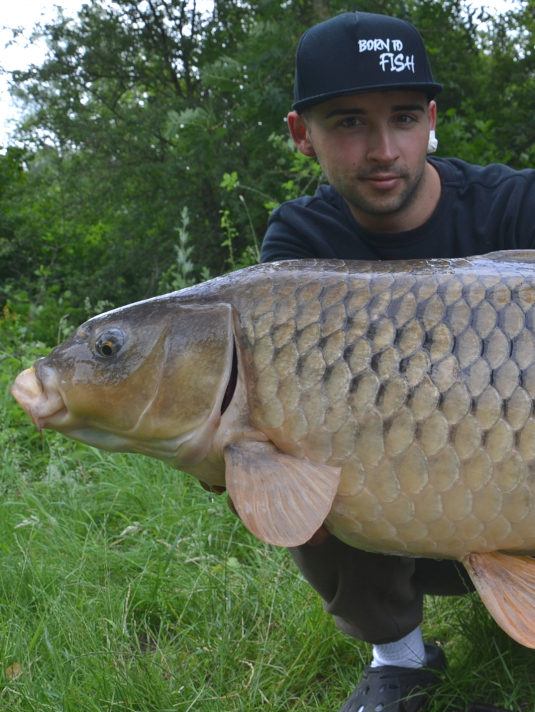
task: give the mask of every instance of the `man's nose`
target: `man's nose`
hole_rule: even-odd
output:
[[[394,137],[388,127],[377,127],[370,133],[367,154],[368,160],[380,163],[390,164],[394,162],[399,156],[397,145]]]

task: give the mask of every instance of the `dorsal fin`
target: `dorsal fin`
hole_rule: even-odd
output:
[[[496,251],[481,255],[475,256],[478,258],[500,262],[510,262],[531,263],[535,263],[535,249],[515,249],[513,250],[504,250]]]
[[[528,556],[517,556],[494,552],[487,553],[470,553],[462,560],[483,602],[499,626],[516,641],[529,648],[535,648],[535,559]]]

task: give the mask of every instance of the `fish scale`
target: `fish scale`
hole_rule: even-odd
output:
[[[249,389],[253,423],[290,454],[343,468],[341,481],[326,526],[348,544],[378,552],[459,558],[461,552],[535,549],[535,503],[531,479],[535,471],[534,420],[532,404],[535,382],[535,339],[528,329],[534,322],[534,289],[519,266],[511,265],[509,272],[489,261],[484,270],[448,275],[424,267],[418,272],[364,272],[333,276],[333,283],[313,277],[305,286],[275,273],[271,287],[270,312],[249,315],[249,344],[257,370],[251,374]],[[283,282],[284,298],[276,299]],[[262,304],[264,284],[261,296],[252,302]]]

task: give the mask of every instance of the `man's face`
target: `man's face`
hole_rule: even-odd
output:
[[[426,160],[429,131],[435,126],[436,104],[429,101],[421,91],[398,91],[372,92],[336,98],[315,106],[302,115],[289,115],[290,131],[302,153],[316,156],[330,184],[344,197],[357,221],[364,226],[376,231],[396,231],[413,227],[414,216],[422,210],[417,203],[418,199],[429,200],[430,167]]]

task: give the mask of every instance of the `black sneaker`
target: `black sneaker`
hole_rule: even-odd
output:
[[[438,674],[446,668],[446,659],[444,653],[438,646],[431,644],[425,644],[426,667],[414,669],[395,666],[366,667],[364,671],[360,682],[339,712],[416,712],[423,709],[428,700],[431,689],[437,685],[440,679]]]

